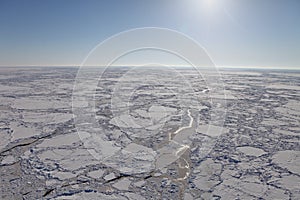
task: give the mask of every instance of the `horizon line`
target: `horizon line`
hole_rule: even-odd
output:
[[[300,70],[300,66],[298,67],[292,66],[294,67],[286,66],[262,66],[252,65],[254,66],[246,65],[216,65],[215,67],[218,69],[274,69],[293,70]],[[70,67],[75,68],[82,67],[79,65],[0,65],[0,68],[3,68],[8,67],[6,68],[13,67],[18,68],[18,67],[22,68],[23,66],[24,68],[31,67]],[[110,67],[140,67],[144,65],[129,64],[127,65],[110,65]],[[188,65],[180,65],[170,64],[170,67],[192,67]],[[89,66],[84,66],[87,67],[107,67],[103,65],[91,65]],[[159,65],[154,65],[152,66],[143,66],[146,67],[162,67]],[[210,68],[211,66],[208,67],[202,66],[199,68]]]

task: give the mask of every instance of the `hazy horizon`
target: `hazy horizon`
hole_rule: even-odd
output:
[[[249,69],[250,70],[254,69],[263,70],[294,70],[299,71],[300,69],[300,67],[290,67],[282,66],[284,67],[276,66],[278,67],[268,66],[216,66],[216,68],[221,69],[241,69],[245,70]],[[0,66],[0,68],[41,68],[45,67],[45,68],[49,67],[60,68],[78,68],[82,66],[78,65],[33,65],[20,65],[16,66]],[[133,65],[127,64],[129,65],[110,65],[110,67],[140,67],[140,65]],[[187,68],[192,68],[191,66],[173,65],[168,67],[172,67]],[[97,65],[93,66],[83,66],[86,67],[97,68],[95,67],[104,68],[108,66],[106,66]],[[145,66],[148,67],[166,67],[164,66],[154,65],[152,66]],[[207,69],[211,67],[209,67],[196,67],[199,69]]]

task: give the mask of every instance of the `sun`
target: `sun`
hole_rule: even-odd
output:
[[[207,8],[211,9],[216,6],[217,2],[217,0],[203,0],[204,4]]]

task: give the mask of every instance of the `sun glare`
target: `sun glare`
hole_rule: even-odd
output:
[[[215,6],[216,2],[216,0],[204,0],[204,5],[205,3],[206,7],[210,9]]]

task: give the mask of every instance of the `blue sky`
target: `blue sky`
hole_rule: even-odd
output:
[[[265,66],[300,68],[300,0],[294,0],[167,0],[42,0],[0,0],[0,66],[55,65],[79,65],[93,47],[110,36],[129,29],[143,27],[162,27],[177,30],[193,38],[206,49],[216,64],[222,66]]]

